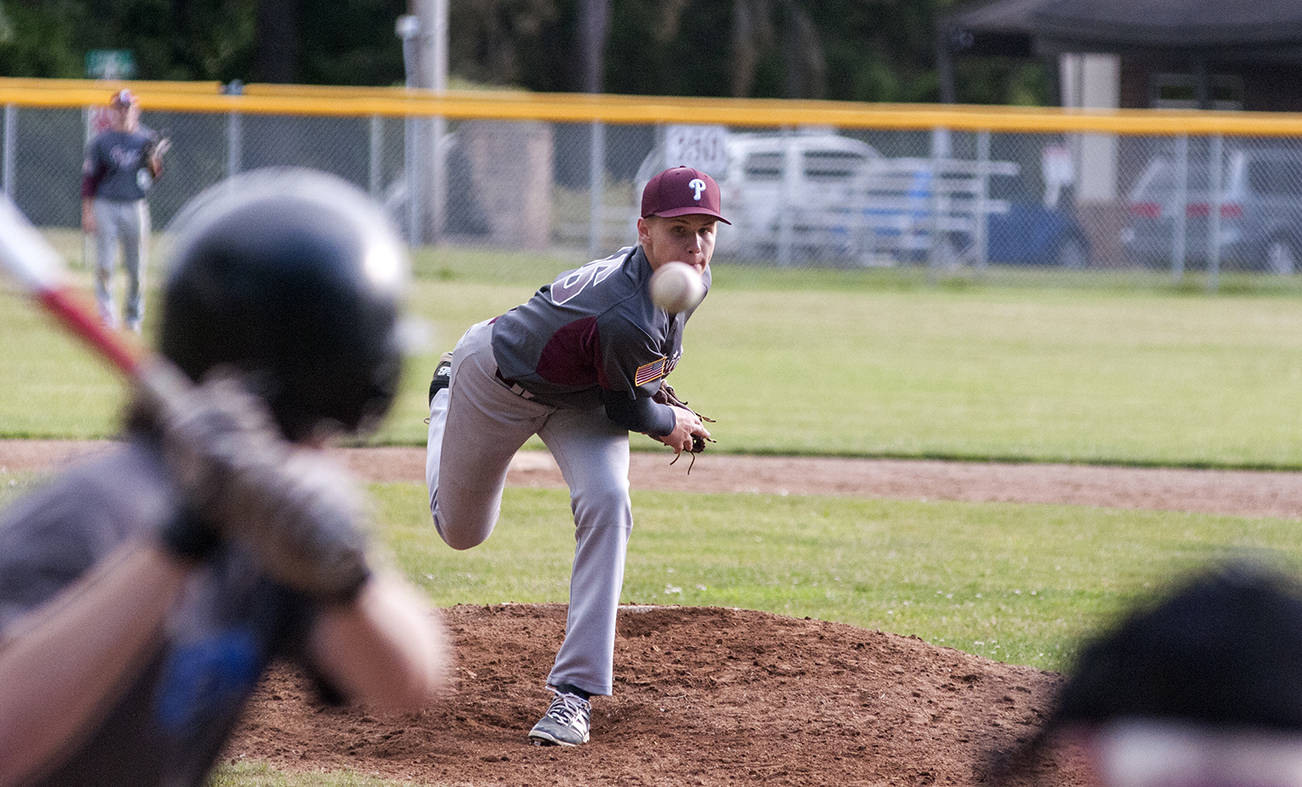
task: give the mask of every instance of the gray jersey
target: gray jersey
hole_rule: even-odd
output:
[[[150,657],[146,669],[94,730],[51,771],[41,774],[40,784],[202,784],[260,676],[275,657],[296,653],[312,618],[312,605],[257,573],[248,555],[224,549],[196,572],[165,626],[165,640]],[[12,506],[0,523],[0,635],[22,615],[49,600],[121,544],[132,538],[148,538],[178,512],[176,493],[156,451],[143,442],[130,442],[121,450],[80,465]]]
[[[148,170],[144,151],[151,138],[151,133],[143,129],[133,132],[107,130],[95,136],[88,145],[83,166],[83,175],[88,176],[93,184],[93,196],[119,201],[132,201],[144,198],[152,180]]]
[[[653,395],[681,358],[682,332],[691,312],[670,315],[650,302],[648,283],[652,270],[640,247],[626,247],[609,257],[561,274],[555,281],[540,288],[530,300],[504,314],[493,323],[492,350],[503,377],[524,387],[544,402],[583,409],[601,406],[601,390],[627,393],[629,397]],[[711,280],[708,267],[702,279],[708,291]]]

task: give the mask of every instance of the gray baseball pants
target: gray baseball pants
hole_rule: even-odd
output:
[[[112,325],[116,325],[116,314],[112,289],[112,282],[119,245],[123,253],[123,264],[127,277],[124,308],[124,316],[128,326],[138,327],[143,317],[143,305],[142,292],[147,261],[150,218],[146,200],[119,201],[96,197],[92,202],[96,225],[95,240],[96,250],[95,291],[102,321]]]
[[[491,323],[472,325],[454,348],[450,388],[439,392],[432,401],[427,446],[426,478],[434,524],[442,539],[455,549],[467,549],[486,541],[498,520],[509,462],[529,437],[537,433],[556,460],[570,489],[576,544],[571,576],[565,637],[548,678],[549,685],[569,684],[594,694],[611,694],[616,616],[633,513],[629,493],[629,433],[608,419],[603,408],[578,410],[554,407],[515,394],[496,377],[497,368],[491,348]]]

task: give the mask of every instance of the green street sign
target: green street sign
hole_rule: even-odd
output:
[[[89,50],[86,55],[86,72],[89,77],[99,79],[130,79],[135,76],[136,70],[134,56],[131,50]]]

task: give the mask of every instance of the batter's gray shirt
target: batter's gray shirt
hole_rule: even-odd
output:
[[[629,398],[652,396],[680,360],[683,329],[694,310],[671,315],[651,302],[647,283],[653,270],[640,247],[625,247],[609,257],[560,274],[552,283],[543,286],[527,301],[493,321],[492,348],[501,376],[524,387],[541,401],[558,406],[586,409],[602,406],[602,390],[625,393]],[[708,266],[702,279],[708,291],[711,280]]]
[[[118,201],[134,201],[144,198],[153,179],[148,170],[144,150],[152,135],[145,129],[129,132],[109,129],[95,136],[88,144],[82,173],[89,176],[94,184],[93,196]]]
[[[224,548],[195,573],[165,625],[165,637],[142,674],[89,736],[35,783],[53,785],[86,784],[175,785],[203,783],[261,675],[277,656],[298,656],[315,609],[306,599],[272,582],[257,571],[248,555]],[[146,440],[132,440],[121,448],[73,468],[11,506],[0,518],[0,638],[22,615],[48,601],[126,540],[150,538],[178,512],[177,494],[156,450]]]

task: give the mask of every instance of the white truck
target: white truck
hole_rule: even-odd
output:
[[[722,138],[723,157],[717,155],[712,167],[690,161],[669,161],[659,147],[644,160],[637,176],[639,188],[657,170],[680,163],[694,164],[712,173],[720,183],[725,212],[733,226],[720,225],[720,256],[785,264],[809,261],[868,266],[922,261],[947,264],[983,262],[988,216],[1009,211],[1008,203],[988,197],[991,178],[1018,174],[1015,162],[973,160],[945,157],[889,158],[867,143],[831,131],[780,133],[731,133]]]

